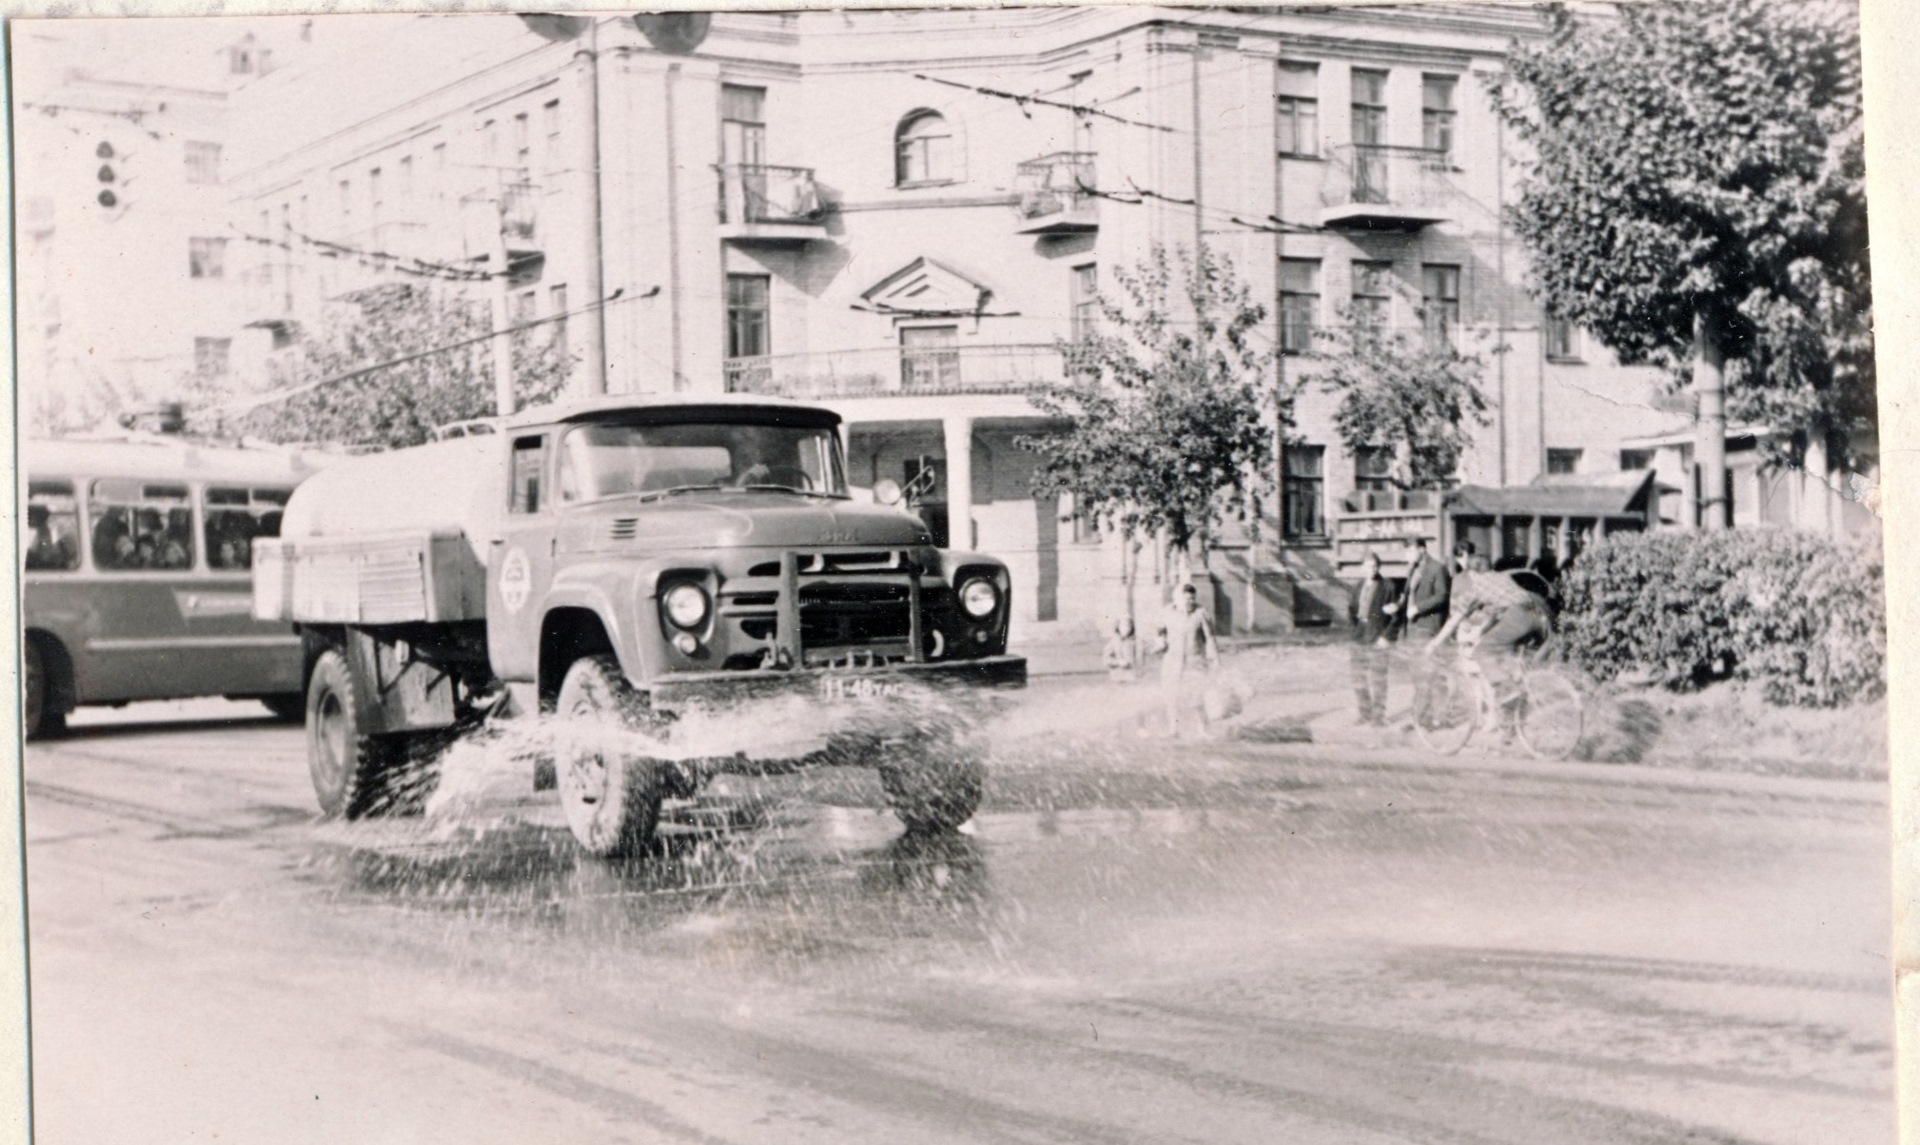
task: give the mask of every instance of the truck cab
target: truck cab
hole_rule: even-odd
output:
[[[687,791],[718,770],[767,770],[825,761],[874,764],[910,828],[953,827],[978,803],[979,767],[914,723],[915,698],[1023,687],[1026,662],[1006,652],[1012,585],[1001,561],[935,548],[924,522],[901,509],[857,500],[847,486],[837,414],[822,408],[767,399],[651,400],[628,398],[523,412],[498,431],[355,459],[310,480],[289,504],[280,539],[256,553],[256,611],[300,624],[308,645],[308,756],[323,809],[352,817],[396,806],[431,747],[495,717],[551,715],[645,726],[666,740],[680,715],[797,701],[823,713],[821,743],[792,758],[628,759],[621,753],[559,752],[553,766],[577,836],[591,850],[612,855],[645,845],[662,796]],[[936,782],[884,754],[911,742],[910,754],[940,761],[952,774]],[[872,709],[891,705],[904,714],[878,734]]]

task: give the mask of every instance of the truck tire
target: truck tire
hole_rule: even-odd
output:
[[[934,743],[880,764],[877,772],[890,807],[911,834],[952,831],[972,817],[983,798],[985,769],[977,754],[958,743]]]
[[[310,775],[323,814],[352,820],[374,815],[389,809],[384,789],[395,754],[389,742],[364,733],[365,721],[356,702],[347,660],[338,650],[328,650],[314,664],[306,699],[306,735]]]
[[[662,798],[656,761],[624,750],[619,741],[637,713],[638,703],[615,658],[605,654],[577,659],[567,670],[558,694],[556,713],[574,726],[563,731],[555,752],[556,784],[569,827],[583,850],[599,858],[622,858],[642,852],[651,845],[657,829]]]

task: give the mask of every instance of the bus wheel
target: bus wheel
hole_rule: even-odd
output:
[[[570,666],[559,691],[556,711],[566,723],[559,731],[554,760],[556,784],[569,827],[583,849],[596,857],[619,859],[648,849],[656,833],[662,798],[655,760],[633,753],[623,741],[638,704],[616,660],[609,654],[578,659]]]
[[[382,812],[386,773],[393,754],[384,740],[364,733],[365,721],[356,704],[347,662],[341,652],[328,650],[316,661],[306,698],[306,734],[310,774],[321,809],[326,815],[354,819]]]
[[[985,768],[978,755],[959,742],[932,742],[911,753],[911,757],[892,758],[882,761],[877,770],[889,806],[912,834],[951,831],[972,818],[984,795]]]
[[[24,641],[24,671],[22,705],[22,720],[26,739],[40,739],[57,734],[64,729],[64,716],[51,710],[51,683],[46,655],[40,640],[30,635]]]

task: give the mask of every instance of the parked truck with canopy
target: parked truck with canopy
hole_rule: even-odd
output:
[[[625,398],[525,411],[490,432],[344,461],[300,487],[287,507],[279,537],[255,548],[256,614],[296,622],[305,640],[306,732],[310,773],[323,811],[348,818],[381,813],[418,794],[423,756],[486,721],[549,714],[565,721],[640,730],[642,736],[553,735],[552,776],[574,835],[589,852],[614,857],[647,847],[667,798],[689,799],[709,777],[729,772],[771,773],[819,763],[876,767],[892,807],[912,830],[949,829],[969,819],[981,798],[982,765],[951,722],[926,716],[1026,682],[1025,659],[1006,654],[1012,588],[1005,564],[986,556],[935,549],[924,522],[899,508],[854,499],[847,488],[837,413],[777,400]],[[676,724],[696,714],[752,735],[755,708],[800,703],[819,734],[778,758],[747,750],[704,756],[643,745],[673,743]]]

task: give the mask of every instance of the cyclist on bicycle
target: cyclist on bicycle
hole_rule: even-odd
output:
[[[1467,570],[1453,580],[1449,619],[1423,650],[1430,657],[1451,635],[1473,657],[1492,686],[1496,707],[1492,719],[1518,696],[1518,675],[1514,663],[1521,648],[1543,643],[1552,631],[1546,599],[1516,583],[1514,578],[1503,572],[1492,571],[1485,556],[1469,556]]]

